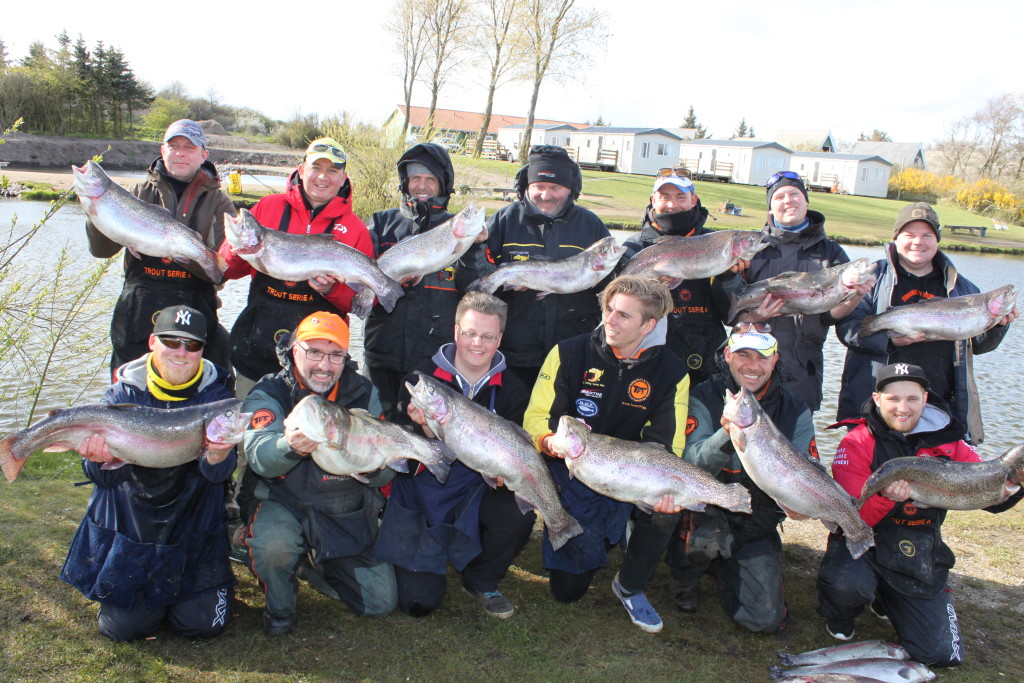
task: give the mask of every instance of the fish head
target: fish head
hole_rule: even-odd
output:
[[[213,443],[224,444],[235,444],[240,443],[249,424],[253,414],[240,411],[240,401],[238,405],[226,408],[213,417],[207,424],[206,429],[207,440]]]
[[[1002,317],[1010,313],[1013,309],[1015,305],[1018,292],[1012,285],[1005,285],[992,291],[988,300],[988,309],[990,314],[994,317]]]
[[[317,394],[311,394],[299,401],[284,421],[285,428],[296,429],[309,439],[318,443],[325,443],[335,440],[342,428],[348,425],[339,425],[337,418],[347,418],[347,412],[342,409],[332,411],[330,403]]]
[[[548,440],[548,447],[552,452],[562,456],[566,459],[567,465],[584,455],[586,448],[587,435],[590,430],[585,423],[572,416],[564,415],[560,418],[557,430]]]
[[[72,166],[75,192],[81,198],[97,199],[104,194],[112,181],[98,164],[92,160],[88,160],[80,167]]]
[[[263,243],[261,231],[264,229],[252,215],[249,211],[243,208],[239,212],[238,216],[234,217],[229,214],[224,214],[225,237],[235,253],[241,255],[257,255],[262,251]]]
[[[745,387],[735,394],[726,388],[725,405],[722,418],[741,428],[746,428],[754,424],[758,419],[761,409],[753,393]]]
[[[452,227],[453,235],[458,239],[469,237],[474,238],[483,231],[485,224],[485,214],[484,210],[474,203],[470,203],[452,219]]]
[[[612,270],[626,252],[626,248],[617,244],[615,237],[605,237],[592,245],[586,250],[592,254],[589,263],[592,270],[597,271],[608,271]]]
[[[842,272],[841,279],[843,285],[849,288],[862,284],[874,279],[875,264],[866,258],[859,258],[847,264]]]
[[[733,251],[733,256],[746,260],[748,260],[756,254],[769,246],[764,240],[765,234],[760,231],[737,231],[739,234],[734,237],[732,245]]]
[[[419,371],[415,371],[419,381],[414,385],[406,381],[406,387],[409,391],[413,404],[423,412],[426,418],[439,424],[443,424],[449,420],[451,415],[451,407],[445,395],[444,388],[436,380]]]

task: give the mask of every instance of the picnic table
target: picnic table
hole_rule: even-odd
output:
[[[942,226],[953,234],[955,234],[959,231],[968,231],[973,236],[975,235],[977,230],[980,237],[986,237],[987,226],[949,225]]]

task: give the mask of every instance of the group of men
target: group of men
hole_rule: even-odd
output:
[[[955,343],[858,335],[860,319],[891,306],[978,291],[937,248],[942,228],[931,206],[914,203],[901,211],[876,282],[857,285],[848,300],[827,312],[798,319],[779,315],[783,301],[770,295],[755,309],[729,320],[730,296],[742,285],[789,271],[815,271],[850,261],[843,248],[825,234],[824,215],[808,209],[808,193],[799,175],[786,170],[767,180],[767,248],[719,276],[676,284],[612,275],[588,291],[542,297],[522,287],[493,296],[467,290],[469,283],[502,263],[575,255],[610,233],[598,217],[576,203],[583,187],[580,169],[559,146],[535,146],[515,180],[519,198],[490,217],[485,233],[456,264],[408,285],[391,314],[376,306],[364,326],[364,377],[349,356],[351,288],[331,277],[285,283],[255,271],[223,241],[223,216],[235,212],[218,187],[201,127],[187,119],[171,125],[147,179],[133,190],[142,200],[165,206],[226,259],[226,278],[252,276],[247,303],[229,334],[217,323],[215,287],[199,272],[168,282],[126,253],[125,285],[112,322],[114,384],[106,399],[172,407],[224,397],[234,368],[235,390],[253,416],[238,453],[248,462],[235,491],[242,519],[241,547],[266,596],[262,625],[271,636],[295,630],[299,579],[366,616],[385,615],[396,607],[416,618],[435,611],[446,593],[449,564],[488,615],[506,619],[516,609],[498,585],[528,540],[536,517],[507,490],[456,461],[444,484],[425,471],[397,474],[388,468],[353,479],[324,472],[310,456],[318,444],[284,420],[301,399],[314,393],[346,409],[359,408],[436,438],[405,386],[419,370],[526,430],[549,465],[563,505],[585,530],[556,551],[546,537],[542,557],[556,601],[582,600],[615,544],[624,546],[624,559],[610,586],[638,628],[657,633],[664,623],[644,592],[663,554],[671,569],[671,601],[682,612],[696,612],[700,576],[714,569],[718,602],[734,621],[753,632],[778,632],[788,621],[778,526],[787,514],[745,474],[724,425],[724,390],[750,389],[781,432],[810,458],[817,458],[812,414],[821,406],[824,340],[831,325],[848,348],[838,415],[851,427],[833,463],[836,480],[855,496],[869,473],[894,456],[916,454],[972,461],[981,434],[969,356],[996,348],[1018,311],[978,338]],[[198,461],[164,472],[127,465],[110,473],[97,467],[111,456],[97,436],[81,446],[86,474],[97,485],[62,576],[100,604],[100,632],[119,640],[145,636],[166,619],[183,634],[214,635],[231,616],[223,514],[236,455],[214,444]],[[938,532],[945,513],[909,505],[906,483],[897,482],[863,508],[862,517],[876,529],[876,548],[853,561],[839,535],[832,535],[819,575],[820,611],[835,638],[852,638],[854,619],[867,604],[886,611],[914,658],[937,665],[961,662],[962,650],[944,576],[953,558]],[[362,221],[352,212],[346,153],[334,139],[312,141],[285,192],[263,198],[252,213],[266,228],[330,236],[373,257],[448,220],[455,173],[447,151],[431,142],[412,146],[397,162],[402,205]],[[660,445],[667,458],[684,458],[724,482],[739,482],[751,491],[752,514],[685,511],[668,495],[649,513],[596,493],[571,476],[548,442],[563,414],[578,418],[599,434]],[[97,589],[97,569],[84,555],[104,539],[110,573],[128,548],[156,543],[184,556],[209,535],[211,569],[172,596],[150,588],[144,579],[125,583],[112,599]],[[664,236],[704,235],[708,213],[683,169],[663,169],[655,181],[638,236],[627,242],[626,260]],[[922,535],[913,563],[899,562],[897,529],[912,527]],[[168,496],[190,500],[181,517],[154,524]],[[110,257],[119,248],[87,225],[93,255]],[[932,629],[940,620],[951,635],[943,641]],[[129,523],[137,507],[152,524]],[[162,480],[159,495],[135,495]],[[1009,508],[1024,494],[1017,493],[993,512]]]

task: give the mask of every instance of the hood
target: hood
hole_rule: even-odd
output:
[[[647,351],[656,351],[666,343],[668,326],[667,317],[659,320],[655,327],[641,340],[634,357],[630,358],[619,358],[606,343],[603,324],[599,324],[592,334],[592,338],[597,344],[599,348],[608,360],[620,363],[631,368],[646,361],[651,355]]]
[[[938,250],[933,261],[935,268],[940,269],[944,274],[944,284],[947,294],[952,292],[956,286],[958,277],[958,273],[955,266],[945,253],[940,250]],[[894,274],[898,273],[897,267],[898,257],[895,242],[890,242],[885,245],[885,255],[890,272]]]
[[[454,169],[449,154],[442,146],[435,143],[421,143],[414,146],[405,152],[397,163],[399,182],[398,188],[403,200],[401,207],[402,214],[415,220],[422,216],[429,216],[433,224],[439,215],[447,212],[447,207],[454,190]],[[408,166],[412,163],[420,163],[428,167],[438,178],[441,186],[440,195],[427,202],[421,201],[408,194]]]
[[[441,369],[451,374],[454,381],[466,397],[472,399],[480,390],[489,385],[493,377],[506,369],[505,357],[498,349],[492,359],[490,368],[484,376],[475,383],[471,383],[459,373],[454,364],[456,346],[453,342],[440,347],[431,360]]]
[[[870,396],[864,405],[866,421],[873,434],[880,439],[904,440],[915,447],[923,447],[936,446],[961,440],[965,432],[962,423],[949,412],[948,404],[930,393],[918,424],[909,434],[903,434],[890,430],[881,417]]]

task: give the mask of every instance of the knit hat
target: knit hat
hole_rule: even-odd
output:
[[[931,387],[924,370],[919,366],[906,363],[894,363],[883,367],[878,371],[875,391],[881,391],[887,384],[898,381],[910,381],[918,383],[927,391]]]
[[[895,239],[903,228],[908,224],[914,221],[924,221],[932,228],[935,233],[937,241],[941,241],[941,226],[937,215],[933,208],[928,204],[924,202],[917,202],[905,206],[901,209],[894,225],[893,239]]]
[[[164,308],[156,314],[152,334],[156,336],[167,335],[196,340],[205,343],[207,331],[207,320],[203,313],[188,306],[181,305]]]
[[[554,183],[570,189],[574,188],[579,171],[577,165],[569,156],[564,148],[552,145],[539,145],[531,148],[527,166],[527,184],[538,182]]]
[[[349,348],[350,334],[348,326],[340,316],[327,312],[317,312],[308,316],[299,323],[295,333],[295,341],[322,340],[330,341],[347,350]]]
[[[796,187],[804,196],[806,200],[809,200],[807,189],[797,173],[790,171],[784,171],[775,174],[769,178],[767,184],[766,200],[769,210],[771,207],[771,202],[773,194],[780,188],[788,185]]]
[[[207,145],[207,139],[205,133],[198,123],[189,119],[182,119],[176,121],[169,125],[165,132],[163,142],[167,144],[173,137],[182,136],[190,140],[196,146],[205,148]]]

